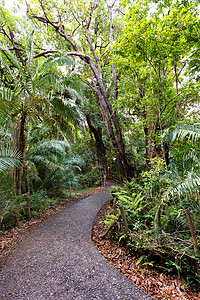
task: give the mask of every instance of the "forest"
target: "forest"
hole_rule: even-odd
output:
[[[137,264],[155,268],[166,273],[176,273],[185,280],[190,287],[197,289],[200,283],[200,147],[199,143],[200,133],[199,101],[200,97],[200,1],[180,0],[72,0],[15,0],[10,8],[4,0],[0,5],[0,208],[0,233],[19,225],[57,204],[66,198],[74,197],[74,191],[99,186],[105,186],[107,180],[112,180],[119,185],[112,188],[113,203],[104,220],[106,228],[105,235],[111,234],[112,238],[129,248],[130,254],[137,255]],[[120,208],[124,208],[125,222]]]

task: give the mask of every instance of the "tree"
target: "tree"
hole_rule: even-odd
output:
[[[116,73],[114,63],[110,64],[109,74],[113,76],[108,78],[111,80],[107,86],[107,69],[106,64],[110,62],[110,53],[109,49],[114,42],[115,37],[114,26],[114,18],[117,18],[117,8],[118,2],[114,1],[111,5],[108,1],[73,1],[57,3],[55,0],[50,2],[40,0],[38,1],[29,1],[28,10],[30,17],[55,30],[50,33],[58,38],[58,35],[64,39],[66,43],[65,48],[68,49],[67,55],[78,57],[89,67],[90,76],[90,80],[98,98],[98,102],[101,109],[101,113],[111,140],[115,153],[118,168],[121,178],[129,178],[134,175],[134,169],[129,162],[125,149],[124,141],[119,119],[113,105],[116,101],[118,96],[118,77]],[[109,92],[110,83],[112,87]],[[57,16],[55,19],[55,10]]]
[[[78,186],[77,178],[75,174],[76,169],[80,170],[80,168],[82,161],[80,157],[71,153],[69,143],[62,141],[53,140],[47,141],[49,140],[44,139],[35,144],[30,147],[27,152],[26,169],[26,174],[30,173],[29,178],[29,188],[33,190],[46,190],[49,194],[57,189],[62,188],[74,187]],[[35,168],[38,177],[37,179],[34,173],[30,171]]]
[[[91,119],[89,113],[88,113],[86,117],[90,132],[91,136],[93,135],[95,140],[94,144],[95,154],[96,158],[97,166],[99,165],[102,167],[103,175],[102,185],[105,186],[106,182],[107,165],[106,152],[105,146],[103,141],[102,132],[102,128],[98,126],[99,127],[94,127],[92,124]]]
[[[21,168],[15,168],[15,187],[16,195],[21,195],[21,178],[25,157],[27,142],[26,126],[28,118],[32,116],[42,116],[43,114],[47,115],[51,108],[51,104],[49,99],[60,83],[59,73],[57,72],[55,67],[59,64],[64,64],[69,63],[69,59],[66,57],[58,57],[46,59],[40,58],[40,55],[34,56],[34,49],[33,32],[30,36],[25,38],[25,45],[24,49],[18,50],[15,55],[5,46],[1,43],[1,49],[0,60],[5,69],[5,81],[17,86],[21,92],[20,95],[22,102],[20,110],[19,124],[15,132],[15,147],[21,156]]]
[[[169,149],[166,142],[161,142],[161,137],[165,129],[175,124],[178,120],[182,119],[189,105],[196,102],[199,97],[198,88],[199,84],[195,81],[190,68],[190,64],[193,60],[199,48],[199,42],[196,38],[199,34],[199,22],[198,13],[195,4],[189,1],[182,3],[179,1],[167,1],[158,5],[151,8],[153,1],[138,1],[133,3],[128,1],[123,1],[128,11],[126,16],[123,34],[115,48],[116,60],[121,71],[121,88],[120,92],[125,95],[121,97],[121,108],[131,111],[132,115],[142,122],[145,136],[146,150],[146,157],[147,165],[153,158],[161,156],[168,163],[168,157]],[[190,76],[190,80],[185,80]]]

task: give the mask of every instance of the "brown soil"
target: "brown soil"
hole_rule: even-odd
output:
[[[27,236],[37,227],[51,216],[55,214],[70,204],[78,201],[82,199],[106,189],[105,187],[98,187],[93,190],[94,191],[87,192],[83,192],[80,196],[75,199],[67,199],[58,205],[52,208],[47,210],[44,214],[31,219],[31,220],[26,222],[19,226],[0,234],[0,271],[1,271],[6,262],[11,255],[16,246],[20,243],[19,242]]]
[[[183,280],[179,279],[176,275],[171,276],[163,274],[151,269],[152,270],[139,266],[141,265],[136,265],[138,258],[130,256],[127,248],[120,245],[119,242],[113,240],[109,233],[105,238],[101,238],[106,231],[104,223],[105,215],[110,208],[110,204],[108,202],[100,211],[94,221],[93,232],[93,241],[96,246],[103,256],[113,265],[117,268],[131,280],[135,284],[139,286],[143,290],[155,298],[158,299],[188,300],[186,299],[196,300],[200,299],[200,293],[195,292],[186,287]]]

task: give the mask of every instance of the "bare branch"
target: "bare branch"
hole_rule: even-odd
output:
[[[118,8],[117,11],[120,12],[124,17],[125,15],[125,13],[123,12]]]
[[[59,22],[55,22],[51,21],[47,18],[42,17],[32,14],[31,13],[30,17],[34,18],[41,22],[46,24],[50,24],[57,32],[69,42],[75,51],[79,51],[78,50],[76,46],[69,35],[66,34],[68,33],[66,33],[63,25],[59,25]]]
[[[95,91],[95,90],[94,86],[87,81],[86,81],[79,75],[76,76],[83,82],[83,83],[87,85],[92,89]]]
[[[76,16],[73,11],[73,10],[70,9],[69,11],[71,12],[74,18],[79,25],[81,25],[81,23]]]
[[[34,18],[43,23],[48,24],[52,24],[49,22],[50,21],[46,19],[46,18],[32,14],[31,13],[30,17]]]
[[[72,38],[78,28],[82,25],[80,23],[73,31],[71,35]]]
[[[113,14],[112,10],[116,2],[116,0],[115,0],[111,6],[110,7],[107,0],[105,0],[106,3],[109,11],[110,21],[110,41],[112,46],[114,39],[114,35],[113,18]],[[116,73],[115,66],[112,62],[112,69],[114,85],[114,100],[116,101],[118,97],[118,85]],[[114,58],[114,55],[112,55],[112,58]]]
[[[13,31],[12,31],[10,26],[8,22],[7,24],[10,34],[10,39],[12,43],[13,47],[15,45],[14,40],[14,35]]]
[[[44,51],[34,56],[34,58],[36,58],[47,55],[47,54],[51,54],[52,52],[52,54],[61,52],[57,50],[47,50],[45,51]]]
[[[50,22],[49,23],[51,22],[48,17],[44,8],[43,4],[41,0],[38,0],[40,4],[41,7],[46,19]]]
[[[112,9],[117,1],[118,0],[114,0],[113,4],[109,5],[107,0],[105,0],[106,3],[108,8],[111,9]]]
[[[16,67],[13,63],[12,59],[10,58],[4,50],[0,49],[4,54],[10,63],[11,65],[11,67]]]
[[[15,46],[16,47],[10,48],[9,49],[10,51],[14,51],[12,50],[17,51],[15,50],[20,51],[24,51],[24,49],[20,48],[19,48]]]
[[[90,37],[89,30],[86,28],[87,39],[89,44],[94,57],[98,67],[99,75],[99,76],[101,79],[102,81],[102,74],[101,67],[99,59],[96,54],[95,50],[92,44]]]
[[[102,53],[99,59],[100,61],[101,59],[106,53],[109,49],[110,48],[110,44],[108,44],[106,49],[103,53],[103,55]]]
[[[89,64],[92,60],[90,56],[86,54],[78,52],[79,51],[70,51],[72,52],[68,52],[67,55],[71,56],[75,56],[79,57],[84,61]]]

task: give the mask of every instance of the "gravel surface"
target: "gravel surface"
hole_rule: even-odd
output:
[[[108,193],[108,189],[97,194],[91,196],[71,205],[52,217],[21,242],[3,269],[0,275],[1,282],[0,289],[0,299],[22,299],[26,300],[51,299],[79,300],[98,299],[106,300],[125,299],[155,299],[146,294],[110,264],[97,250],[91,240],[91,234],[93,221],[97,213],[106,202],[111,199],[111,195]]]

